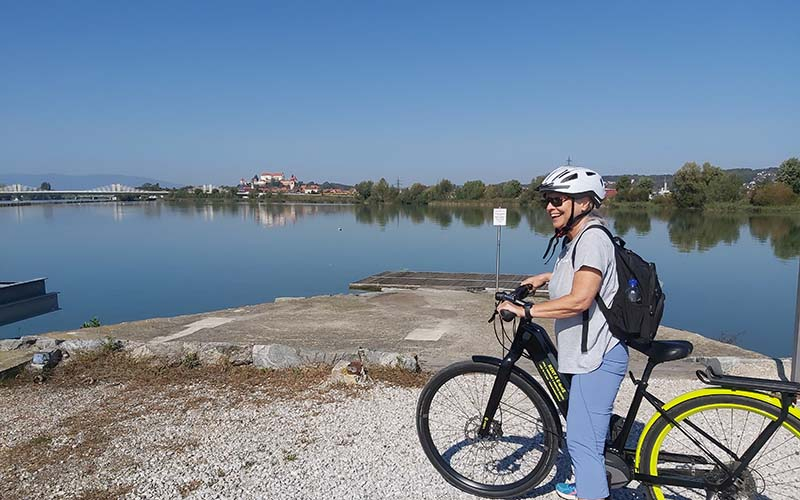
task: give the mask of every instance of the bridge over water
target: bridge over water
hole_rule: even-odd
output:
[[[120,194],[137,195],[163,195],[170,192],[165,190],[143,190],[120,184],[113,184],[97,187],[92,189],[66,190],[45,190],[20,184],[14,184],[0,187],[0,196],[9,195],[23,198],[27,196],[38,195],[64,195],[87,196],[112,196]]]

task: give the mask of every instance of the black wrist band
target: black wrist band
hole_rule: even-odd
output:
[[[529,320],[533,319],[532,318],[531,312],[532,306],[532,304],[530,303],[526,303],[524,307],[525,314],[525,318]]]

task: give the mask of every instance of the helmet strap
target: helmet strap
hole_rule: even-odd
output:
[[[577,216],[574,215],[575,200],[573,197],[572,201],[570,218],[563,228],[556,229],[554,234],[549,241],[548,246],[542,258],[546,258],[545,264],[548,264],[555,252],[556,247],[555,242],[568,234],[575,224],[585,217],[592,211],[593,207],[591,207]],[[562,249],[566,244],[567,240],[566,239],[562,241]]]

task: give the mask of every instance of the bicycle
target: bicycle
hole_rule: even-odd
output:
[[[647,355],[647,363],[638,381],[632,371],[628,373],[636,389],[625,417],[613,416],[605,453],[607,477],[612,488],[622,488],[634,480],[643,484],[649,497],[656,500],[687,498],[728,500],[800,498],[800,411],[795,406],[800,384],[784,381],[721,375],[708,368],[696,371],[700,381],[712,387],[689,392],[665,403],[648,391],[648,383],[655,365],[688,357],[694,346],[688,341],[654,341],[628,345]],[[523,495],[539,485],[553,469],[559,448],[566,446],[559,415],[567,416],[570,378],[558,372],[556,348],[541,325],[522,319],[518,324],[504,359],[475,355],[470,360],[452,364],[434,375],[421,392],[416,411],[416,429],[425,454],[445,480],[460,490],[482,497],[507,498]],[[626,446],[643,399],[657,410],[643,429],[635,447]],[[522,305],[531,288],[523,285],[512,292],[497,292],[494,299]],[[547,389],[515,363],[523,356],[531,358]],[[500,313],[504,322],[517,319],[508,311]],[[496,310],[488,322],[495,321]]]

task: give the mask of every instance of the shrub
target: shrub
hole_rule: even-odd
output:
[[[781,182],[774,182],[758,186],[753,192],[751,198],[751,204],[759,206],[774,206],[789,205],[796,202],[797,197],[790,186]]]

